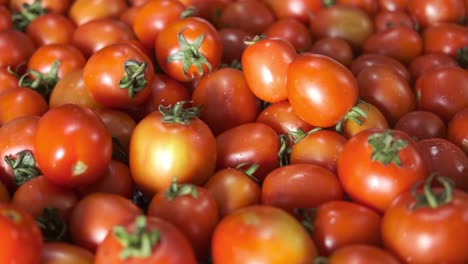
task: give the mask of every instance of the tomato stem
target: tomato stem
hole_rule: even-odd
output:
[[[262,34],[263,35],[257,35],[255,36],[251,39],[245,38],[243,41],[245,45],[251,45],[263,39],[267,38],[267,36]]]
[[[14,27],[20,31],[25,31],[28,25],[34,20],[38,17],[40,16],[48,13],[48,10],[43,7],[41,3],[41,0],[35,0],[32,4],[27,3],[23,3],[21,11],[13,13],[12,18],[12,20]]]
[[[412,189],[412,194],[416,201],[416,203],[409,208],[412,210],[422,207],[429,207],[434,209],[439,207],[444,204],[451,202],[453,198],[453,194],[454,184],[449,178],[440,176],[436,173],[433,173],[423,182],[419,182],[414,185]],[[436,180],[443,185],[443,190],[435,193],[432,188],[434,179],[438,179]],[[421,194],[418,193],[418,189],[421,183],[424,183],[423,188],[423,193]]]
[[[343,127],[345,122],[349,120],[350,121],[354,122],[360,126],[363,124],[363,123],[368,117],[367,113],[358,105],[360,104],[364,104],[368,107],[367,103],[361,100],[359,100],[357,104],[353,107],[351,109],[345,116],[341,121],[336,124],[335,129],[338,133],[343,133]]]
[[[287,136],[283,134],[278,136],[280,143],[280,148],[277,155],[279,159],[279,166],[282,167],[288,165],[290,161],[289,161],[291,150],[290,143],[289,145],[290,138]]]
[[[322,3],[323,1],[323,6],[326,7],[330,7],[336,4],[336,1],[334,0],[323,0]]]
[[[190,195],[194,198],[198,198],[198,193],[195,185],[191,184],[179,184],[177,183],[177,179],[178,178],[174,177],[170,186],[168,190],[166,190],[165,195],[168,200],[172,200],[180,196],[189,195]]]
[[[368,139],[368,143],[372,146],[371,160],[379,162],[385,165],[392,164],[392,163],[398,166],[401,166],[401,161],[398,155],[400,151],[406,147],[409,143],[408,141],[401,139],[395,139],[392,131],[390,129],[383,132],[377,132],[370,135]]]
[[[159,241],[160,237],[159,231],[153,230],[147,230],[147,221],[145,216],[138,216],[135,220],[135,226],[133,232],[127,232],[123,226],[118,226],[114,227],[113,232],[114,235],[124,248],[120,253],[119,258],[124,260],[130,258],[146,258],[151,256],[153,246]]]
[[[67,234],[68,230],[67,226],[60,215],[59,209],[50,207],[45,207],[41,215],[35,219],[36,223],[40,228],[43,236],[43,241],[65,241]]]
[[[201,106],[196,107],[184,108],[184,105],[188,103],[187,101],[179,101],[173,106],[168,106],[166,107],[162,105],[159,106],[159,110],[163,115],[163,122],[170,123],[178,123],[186,125],[190,122],[190,120],[199,116]]]
[[[51,67],[49,72],[44,74],[38,71],[34,70],[30,70],[28,71],[20,77],[18,83],[20,87],[27,87],[35,90],[39,92],[46,98],[50,95],[55,86],[59,79],[58,76],[58,71],[61,63],[60,60],[55,60]]]
[[[258,170],[259,166],[259,164],[255,163],[251,164],[251,166],[244,170],[241,168],[248,164],[246,161],[245,163],[241,163],[239,164],[235,167],[236,169],[241,171],[254,181],[254,182],[259,183],[259,182],[258,178],[254,176],[254,173]]]
[[[5,155],[4,159],[8,165],[12,168],[13,172],[13,180],[16,186],[19,186],[31,179],[41,174],[39,169],[36,164],[36,161],[33,154],[30,150],[24,150],[19,152],[14,155]]]
[[[124,89],[128,89],[128,94],[129,98],[134,98],[135,95],[146,87],[147,81],[145,78],[145,72],[147,68],[146,62],[140,62],[133,60],[129,60],[124,63],[124,69],[125,73],[123,78],[119,81],[119,88]]]

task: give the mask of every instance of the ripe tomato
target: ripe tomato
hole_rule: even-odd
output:
[[[0,203],[6,203],[10,202],[11,199],[10,194],[8,190],[3,182],[0,182]]]
[[[401,117],[396,123],[393,128],[402,131],[406,133],[414,139],[419,140],[430,138],[445,138],[447,129],[445,124],[443,120],[437,115],[431,112],[425,111],[410,111]]]
[[[204,121],[210,128],[215,136],[229,129],[239,125],[255,121],[260,111],[260,102],[257,97],[253,94],[246,81],[245,72],[232,68],[221,68],[200,79],[195,88],[192,95],[193,106],[201,106],[200,115],[200,119]]]
[[[433,52],[424,54],[418,56],[411,61],[408,65],[408,69],[412,77],[412,80],[416,80],[422,75],[427,72],[440,68],[445,67],[453,67],[459,66],[455,58],[447,54],[440,52]]]
[[[109,263],[120,264],[141,263],[180,263],[193,264],[197,263],[194,253],[189,241],[179,229],[167,221],[160,218],[154,217],[139,216],[134,220],[124,222],[114,227],[112,231],[108,234],[103,242],[99,245],[95,259],[95,264],[105,264]]]
[[[206,188],[189,184],[178,184],[175,178],[173,182],[166,191],[156,193],[151,200],[147,211],[148,216],[158,217],[166,220],[175,225],[189,240],[199,261],[206,261],[210,254],[211,238],[215,227],[219,220],[219,215],[216,201],[211,193]],[[190,219],[189,223],[186,219]]]
[[[38,164],[45,176],[54,183],[63,186],[76,187],[92,183],[104,175],[110,161],[112,153],[112,142],[110,134],[105,126],[96,114],[90,109],[82,106],[70,104],[66,104],[52,109],[42,116],[37,125],[34,142],[35,154]]]
[[[287,75],[287,88],[289,101],[293,109],[297,115],[313,126],[324,127],[328,127],[336,124],[347,114],[356,103],[358,98],[358,85],[356,79],[350,71],[344,66],[331,58],[321,55],[309,53],[303,53],[296,56],[294,60],[289,64]]]
[[[344,193],[339,181],[335,174],[321,166],[312,164],[291,164],[276,169],[270,172],[265,178],[261,188],[262,192],[261,197],[262,204],[278,207],[292,214],[295,209],[308,208],[314,208],[327,201],[343,199]]]
[[[428,53],[441,52],[450,55],[454,57],[457,56],[458,49],[463,48],[468,45],[468,27],[454,23],[441,23],[427,27],[422,33],[422,37],[424,45],[424,53]]]
[[[17,76],[15,74],[11,74],[10,70],[5,67],[0,67],[0,94],[1,94],[6,91],[17,88],[19,87],[18,80]]]
[[[387,120],[381,111],[376,107],[370,103],[360,100],[352,111],[346,115],[344,119],[336,128],[337,131],[342,133],[347,139],[364,130],[371,128],[377,128],[386,129],[390,127]]]
[[[20,87],[16,89],[12,89],[1,94],[0,95],[0,125],[3,125],[12,120],[19,117],[26,116],[40,116],[47,112],[48,106],[46,100],[37,92],[29,88]]]
[[[243,72],[248,86],[255,96],[264,101],[271,103],[283,101],[288,98],[288,93],[286,84],[288,67],[296,56],[296,52],[293,46],[285,40],[277,38],[265,38],[254,42],[247,47],[243,53],[241,60]]]
[[[93,111],[100,117],[100,118],[109,131],[112,137],[116,139],[122,146],[124,151],[128,153],[130,138],[136,125],[136,123],[130,115],[125,112],[119,110],[108,108],[98,108]]]
[[[424,28],[428,26],[445,22],[457,23],[462,22],[466,15],[465,0],[414,0],[409,2],[408,0],[407,11],[417,22],[420,27]],[[438,12],[434,12],[435,9]]]
[[[447,134],[448,139],[455,144],[461,148],[468,157],[468,107],[457,112],[448,123]]]
[[[40,257],[43,246],[42,236],[38,226],[30,215],[21,209],[9,203],[0,203],[0,230],[2,234],[2,249],[0,252],[0,263],[10,263],[25,264],[36,263]]]
[[[68,10],[71,4],[72,0],[43,0],[39,1],[33,0],[10,0],[10,9],[16,11],[20,11],[26,8],[25,6],[29,5],[38,4],[43,8],[47,10],[52,13],[65,14]]]
[[[411,83],[411,76],[407,68],[404,64],[397,60],[391,57],[384,55],[376,54],[372,54],[366,53],[368,54],[362,54],[353,60],[349,67],[352,73],[356,76],[364,69],[371,66],[376,65],[383,65],[391,67],[393,69],[402,77],[409,83]]]
[[[72,40],[73,34],[76,28],[76,26],[71,19],[64,15],[59,14],[55,13],[49,13],[40,16],[31,21],[27,27],[25,32],[31,39],[35,44],[38,47],[49,44],[71,44]]]
[[[327,260],[327,264],[347,264],[351,262],[362,263],[368,263],[391,264],[398,264],[402,262],[389,252],[381,248],[382,247],[373,246],[366,244],[358,243],[344,246],[336,250],[331,254]]]
[[[381,32],[385,31],[390,28],[398,27],[403,26],[411,28],[416,30],[416,24],[414,20],[407,12],[403,11],[387,11],[381,10],[383,11],[378,12],[373,19],[375,32]]]
[[[246,32],[245,30],[238,28],[223,28],[218,30],[218,34],[220,38],[222,47],[222,62],[228,65],[232,65],[234,63],[240,62],[242,55],[244,51],[248,46],[245,42],[245,40],[250,40],[254,38],[254,35]]]
[[[94,53],[88,60],[83,70],[83,78],[86,88],[99,105],[114,108],[127,108],[141,104],[148,98],[151,92],[149,85],[153,80],[155,75],[152,61],[139,49],[132,45],[128,44],[112,44]]]
[[[96,20],[104,18],[118,18],[121,13],[128,8],[126,0],[98,0],[100,1],[92,0],[74,0],[70,7],[68,11],[68,16],[73,20],[75,24],[79,26],[93,20]]]
[[[465,246],[468,242],[468,230],[464,227],[468,226],[468,193],[454,189],[446,179],[440,182],[445,187],[431,188],[433,181],[432,175],[425,182],[423,189],[404,192],[395,199],[384,213],[381,226],[383,243],[386,248],[405,262],[424,263],[468,263],[468,253]]]
[[[355,7],[360,9],[366,12],[370,17],[374,17],[377,12],[379,8],[378,4],[376,0],[335,0],[333,4],[342,5],[346,5]]]
[[[64,263],[71,264],[94,264],[94,255],[90,251],[78,246],[69,243],[63,242],[49,242],[44,244],[41,255],[40,262],[42,264],[60,264]]]
[[[159,111],[154,111],[138,123],[132,134],[130,142],[129,163],[132,175],[138,187],[149,197],[160,191],[166,190],[171,184],[173,177],[177,177],[179,183],[189,183],[201,185],[211,176],[214,171],[216,163],[216,140],[209,127],[197,117],[198,108],[183,109],[185,102],[182,101],[171,107],[161,107]]]
[[[381,212],[385,211],[395,197],[401,193],[411,188],[414,183],[427,177],[428,173],[428,169],[422,154],[413,140],[405,133],[397,130],[371,129],[367,129],[357,134],[348,140],[338,160],[338,175],[343,187],[345,191],[353,201],[364,204]]]
[[[264,0],[265,4],[273,11],[275,16],[279,19],[286,18],[292,18],[296,19],[305,24],[308,25],[310,18],[310,14],[316,13],[320,9],[323,7],[323,1],[319,0],[291,0],[287,1],[279,0]]]
[[[0,5],[0,30],[4,30],[11,29],[13,28],[12,13],[12,11],[4,5]],[[9,0],[5,0],[7,1]]]
[[[408,3],[411,0],[377,0],[379,4],[380,9],[388,11],[404,11],[407,9]]]
[[[265,35],[270,38],[280,38],[289,42],[293,46],[295,50],[299,52],[303,52],[309,50],[312,44],[312,36],[307,26],[296,19],[292,18],[284,18],[277,20],[268,26],[263,33]]]
[[[0,67],[6,67],[10,66],[14,70],[19,66],[23,64],[27,63],[30,57],[33,53],[35,49],[34,43],[29,36],[20,31],[12,29],[9,29],[0,31],[0,54],[3,54],[0,58]]]
[[[314,42],[311,47],[308,51],[314,53],[324,55],[334,59],[339,62],[345,66],[349,66],[354,58],[354,53],[352,48],[350,44],[346,41],[340,38],[336,37],[322,37]]]

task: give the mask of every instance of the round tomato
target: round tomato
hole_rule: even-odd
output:
[[[44,244],[40,260],[40,264],[61,264],[65,263],[70,264],[94,264],[94,255],[90,251],[78,246],[69,243],[63,242],[49,242]]]
[[[394,70],[409,83],[411,83],[411,76],[407,68],[404,64],[397,60],[391,57],[385,55],[377,54],[372,54],[368,53],[366,54],[362,54],[356,58],[352,61],[349,67],[352,73],[357,77],[361,71],[366,68],[376,65],[382,65],[391,67]]]
[[[312,36],[307,26],[302,23],[296,19],[292,18],[283,18],[275,21],[266,28],[263,34],[270,38],[280,38],[287,41],[293,46],[295,50],[299,52],[303,52],[309,50],[312,44]]]
[[[98,0],[100,1],[92,0],[74,0],[70,7],[68,11],[68,16],[73,20],[75,24],[79,26],[86,23],[94,20],[98,20],[104,18],[118,18],[121,13],[125,11],[128,7],[126,0]]]
[[[378,32],[382,32],[390,28],[398,27],[403,26],[411,28],[416,30],[416,24],[412,17],[408,13],[404,11],[379,11],[373,19],[375,31]]]
[[[250,40],[254,38],[254,35],[246,32],[245,30],[238,28],[221,28],[223,29],[218,29],[218,33],[222,44],[222,63],[229,65],[236,63],[241,61],[242,54],[247,47],[245,40]]]
[[[353,111],[349,112],[341,122],[336,126],[336,130],[344,135],[347,139],[364,130],[371,128],[377,128],[386,129],[390,127],[387,120],[381,111],[376,107],[373,104],[359,100],[357,104],[353,109]]]
[[[278,19],[285,18],[293,18],[307,25],[310,19],[310,15],[316,12],[323,7],[323,0],[290,0],[286,1],[280,0],[264,0],[267,6],[272,10],[274,14]]]
[[[9,29],[0,31],[0,54],[3,54],[0,58],[0,67],[10,67],[14,70],[18,67],[27,62],[32,54],[34,53],[35,49],[34,43],[29,36],[20,31],[12,29]]]
[[[72,20],[69,18],[67,16],[55,13],[49,13],[40,16],[31,21],[27,27],[25,32],[38,47],[43,45],[54,44],[71,44],[74,31],[75,31],[76,27]]]
[[[11,89],[1,94],[0,95],[0,125],[3,125],[10,121],[15,119],[19,117],[28,116],[41,116],[48,111],[48,106],[46,100],[37,92],[29,88],[22,87],[15,89]]]
[[[457,112],[448,123],[447,134],[448,139],[455,144],[461,148],[468,157],[468,107]]]
[[[428,27],[426,26],[447,22],[458,23],[463,21],[466,17],[465,16],[467,15],[465,5],[465,0],[413,0],[408,2],[407,11],[417,22],[420,27],[423,28]],[[434,10],[438,10],[435,13]]]
[[[326,259],[326,263],[331,264],[339,264],[358,263],[368,263],[391,264],[399,264],[401,263],[399,259],[389,252],[379,247],[361,243],[357,243],[344,246],[336,250]]]
[[[314,42],[311,47],[308,51],[314,53],[324,55],[334,59],[339,62],[345,66],[349,66],[354,58],[354,53],[352,48],[350,44],[344,40],[338,37],[322,37]]]
[[[427,111],[410,111],[401,117],[396,123],[393,128],[399,130],[403,131],[416,140],[420,140],[428,138],[445,138],[447,133],[446,132],[447,128],[443,120],[437,115],[431,112]]]
[[[416,57],[408,65],[408,69],[411,75],[413,80],[416,80],[425,73],[433,70],[438,68],[459,66],[455,58],[447,54],[440,52],[429,52],[431,53],[426,53]]]

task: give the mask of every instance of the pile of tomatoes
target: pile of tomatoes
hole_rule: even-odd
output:
[[[468,263],[468,0],[71,0],[0,0],[0,263],[30,264],[203,263],[227,264],[260,263],[276,264],[339,263]]]

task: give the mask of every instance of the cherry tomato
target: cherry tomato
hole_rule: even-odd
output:
[[[6,67],[10,66],[14,70],[19,66],[26,63],[35,50],[34,42],[25,33],[12,29],[9,29],[0,31],[0,54],[3,54],[0,58],[0,67]]]
[[[3,182],[0,182],[0,203],[8,203],[11,199],[10,194],[8,190]]]
[[[388,11],[404,11],[407,9],[408,3],[411,0],[377,0],[379,4],[380,9]]]
[[[246,32],[245,30],[238,28],[224,28],[217,30],[222,44],[222,62],[226,64],[230,65],[236,62],[236,63],[241,61],[242,54],[247,47],[246,40],[250,40],[254,38],[254,35]]]
[[[428,53],[441,52],[450,55],[454,57],[457,56],[458,49],[463,48],[468,45],[468,27],[454,23],[441,23],[427,27],[422,33],[422,38],[424,45],[424,53]]]
[[[415,18],[418,24],[422,29],[430,25],[446,22],[451,22],[455,23],[462,22],[466,15],[467,15],[464,0],[448,0],[450,1],[442,0],[415,0],[411,1],[408,1],[407,10],[410,15]],[[437,12],[432,11],[437,9]]]
[[[378,4],[376,0],[335,0],[333,4],[340,5],[346,5],[355,7],[360,9],[366,12],[370,17],[374,17],[378,10]]]
[[[291,0],[287,1],[277,0],[264,0],[265,4],[272,10],[274,14],[278,19],[287,18],[293,18],[298,20],[306,25],[308,25],[310,18],[310,14],[316,13],[318,11],[323,7],[323,1],[319,0]]]
[[[396,257],[389,252],[379,247],[366,244],[356,243],[358,244],[354,244],[346,245],[332,252],[332,253],[327,260],[327,263],[332,264],[346,264],[350,262],[365,263],[396,264],[402,263]]]
[[[423,54],[414,58],[408,65],[408,69],[412,77],[412,80],[416,80],[425,73],[439,68],[446,67],[454,67],[459,66],[455,58],[447,54],[439,52],[433,52],[429,53]]]
[[[352,73],[356,76],[364,69],[371,66],[376,65],[383,65],[391,67],[393,69],[402,77],[409,83],[411,83],[411,76],[407,68],[404,64],[397,60],[391,57],[384,55],[376,54],[372,54],[366,53],[368,54],[362,54],[353,60],[349,67]]]
[[[41,7],[47,10],[52,13],[65,14],[70,6],[72,1],[70,0],[40,0],[42,1],[38,1]],[[10,9],[16,11],[20,11],[24,9],[26,4],[27,5],[31,5],[37,2],[36,0],[10,0]]]
[[[18,80],[18,78],[13,74],[11,74],[10,70],[4,67],[0,67],[0,94],[1,94],[6,91],[17,88],[19,87]]]
[[[398,27],[402,26],[411,28],[416,30],[416,23],[413,19],[407,12],[403,11],[379,11],[373,19],[375,31],[377,32],[381,32],[385,31],[390,28]]]
[[[403,131],[416,140],[420,140],[430,138],[445,138],[447,129],[445,124],[443,120],[438,116],[432,112],[424,111],[410,111],[401,117],[396,123],[393,128],[399,130]]]
[[[46,100],[37,92],[29,88],[22,88],[13,89],[0,94],[0,125],[3,125],[8,122],[16,118],[24,116],[40,116],[47,112],[48,106]]]
[[[4,30],[11,29],[13,28],[12,15],[12,13],[10,9],[3,5],[1,6],[0,7],[0,30]]]
[[[312,36],[307,26],[302,23],[296,19],[292,18],[284,18],[277,20],[268,26],[263,33],[265,35],[270,38],[280,38],[287,41],[294,47],[296,51],[301,52],[309,50],[312,44]]]
[[[100,1],[92,0],[74,0],[70,7],[68,11],[68,16],[73,20],[75,24],[79,26],[93,20],[96,20],[104,18],[118,18],[121,13],[128,8],[127,4],[125,0],[98,0]]]
[[[124,151],[128,152],[130,138],[136,125],[136,123],[130,115],[125,112],[119,110],[107,108],[99,108],[94,110],[103,122],[111,134],[111,136],[117,140],[122,146]]]
[[[352,111],[346,116],[342,122],[337,128],[338,132],[341,132],[348,139],[360,132],[367,129],[372,128],[377,128],[386,129],[390,127],[387,120],[381,111],[376,107],[373,104],[360,100],[354,109],[358,111]]]
[[[94,264],[94,255],[90,251],[78,246],[69,243],[63,242],[49,242],[44,244],[40,260],[40,264],[60,264],[64,263],[71,264]]]
[[[354,56],[353,50],[350,44],[344,40],[340,38],[336,37],[322,37],[313,43],[309,51],[313,53],[324,55],[334,59],[339,62],[345,66],[349,66],[353,60]]]
[[[31,39],[38,48],[43,45],[54,44],[71,44],[72,42],[73,34],[76,28],[75,25],[71,19],[64,15],[53,13],[49,13],[40,16],[30,22],[26,29],[26,33]]]
[[[464,108],[456,113],[448,123],[447,134],[448,139],[455,144],[461,148],[468,157],[468,108]]]

